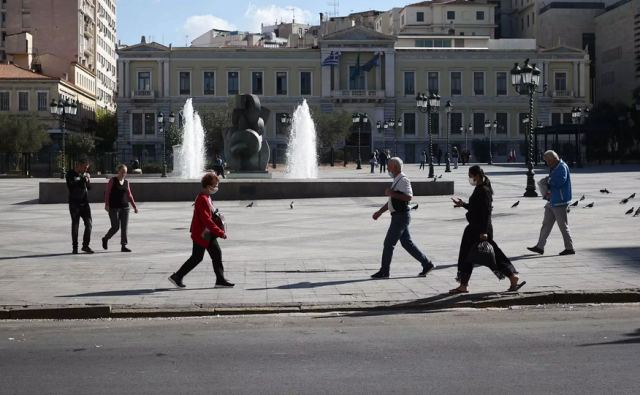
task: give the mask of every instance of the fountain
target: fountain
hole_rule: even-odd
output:
[[[202,124],[199,114],[194,110],[191,97],[186,102],[182,111],[183,119],[182,145],[174,146],[174,169],[173,173],[176,177],[188,179],[192,179],[199,178],[204,171],[205,163],[204,130]]]
[[[307,101],[303,100],[302,104],[297,107],[293,115],[292,124],[286,155],[286,174],[287,178],[304,179],[314,179],[318,177],[318,164],[316,142],[316,132]]]

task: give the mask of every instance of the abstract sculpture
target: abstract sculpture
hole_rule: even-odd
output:
[[[241,172],[265,172],[268,164],[270,151],[268,143],[264,140],[265,130],[265,123],[268,119],[270,111],[262,107],[258,96],[246,94],[236,96],[236,101],[232,116],[232,127],[224,131],[224,151],[228,166],[232,171]]]

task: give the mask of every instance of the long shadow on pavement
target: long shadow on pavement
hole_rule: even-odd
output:
[[[583,347],[596,346],[605,345],[628,344],[633,344],[637,343],[640,344],[640,327],[633,332],[625,334],[623,335],[630,338],[606,342],[596,343],[582,344],[578,347]]]
[[[109,291],[104,291],[85,293],[65,295],[59,295],[55,297],[61,298],[82,297],[114,296],[135,296],[139,295],[152,294],[162,292],[170,292],[192,290],[206,290],[213,289],[216,287],[204,287],[200,288],[166,288],[144,289],[117,290]]]
[[[247,288],[248,291],[266,290],[273,289],[308,289],[329,286],[339,285],[353,283],[373,281],[385,281],[369,278],[365,278],[363,279],[339,280],[320,282],[301,282],[290,284],[286,284],[274,287],[254,288]],[[416,276],[407,276],[403,277],[394,277],[391,279],[405,279],[416,278]]]
[[[3,260],[11,260],[29,258],[42,258],[53,257],[71,255],[76,255],[69,252],[67,253],[60,253],[42,254],[26,255],[18,256],[4,257],[0,257],[0,261]],[[84,255],[86,254],[81,254]]]

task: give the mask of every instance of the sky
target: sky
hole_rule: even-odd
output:
[[[167,45],[171,43],[175,46],[183,46],[200,35],[213,28],[232,30],[259,32],[261,23],[269,25],[282,21],[289,22],[295,17],[296,22],[315,24],[319,24],[319,12],[334,14],[334,3],[338,3],[338,15],[344,16],[352,12],[358,12],[373,9],[383,11],[413,3],[416,1],[376,0],[359,1],[351,0],[325,0],[301,1],[255,0],[251,1],[231,0],[117,0],[117,36],[122,44],[138,44],[142,35],[146,36],[147,42],[154,41]]]

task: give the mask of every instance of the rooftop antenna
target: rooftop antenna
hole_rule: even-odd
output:
[[[294,7],[290,7],[286,9],[292,12],[292,23],[295,23],[295,9]]]
[[[339,0],[332,0],[328,2],[328,6],[333,8],[333,15],[331,15],[335,17],[339,16]]]

